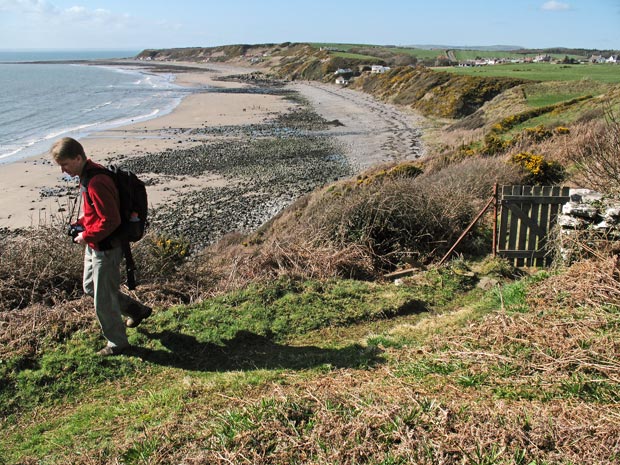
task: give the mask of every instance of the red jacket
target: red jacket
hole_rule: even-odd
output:
[[[99,243],[110,236],[121,224],[119,193],[112,177],[105,174],[96,174],[88,181],[87,189],[83,187],[82,182],[87,176],[88,171],[94,168],[102,168],[104,167],[93,162],[89,158],[80,177],[83,200],[83,216],[77,221],[84,229],[83,238],[92,249],[101,250]]]

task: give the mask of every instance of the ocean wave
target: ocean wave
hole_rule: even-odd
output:
[[[91,123],[89,124],[85,124],[59,129],[44,135],[43,137],[26,140],[18,145],[14,145],[0,146],[0,162],[10,162],[22,157],[17,157],[22,152],[24,157],[30,155],[29,149],[35,147],[39,148],[40,146],[42,153],[47,147],[43,148],[43,143],[48,144],[50,140],[63,136],[82,132],[87,129],[98,125],[100,123]],[[5,148],[7,149],[6,153],[3,153]]]
[[[4,145],[0,145],[0,160],[6,159],[12,157],[20,152],[26,148],[28,147],[26,146]],[[35,144],[33,143],[28,146]]]
[[[147,114],[117,119],[106,123],[102,126],[106,126],[102,129],[108,129],[114,127],[118,127],[134,123],[143,121],[154,118],[154,117],[158,116],[161,111],[160,109],[155,109]]]
[[[95,111],[112,104],[113,103],[112,101],[108,101],[94,106],[93,107],[81,110],[82,113],[89,113]]]
[[[5,89],[16,98],[12,100],[0,100],[0,114],[7,115],[6,109],[14,108],[3,121],[0,139],[0,165],[44,153],[48,150],[52,140],[65,136],[70,136],[78,139],[96,132],[152,119],[171,112],[189,92],[187,88],[172,84],[172,75],[150,75],[134,70],[120,70],[116,68],[108,68],[127,76],[123,77],[107,72],[93,75],[93,67],[83,67],[78,71],[58,65],[20,65],[20,68],[0,68],[4,75],[16,78],[8,81],[17,84],[11,89]],[[13,105],[16,100],[24,103],[25,109],[18,112]],[[135,75],[141,78],[136,85]],[[27,86],[18,83],[33,83]],[[40,99],[41,94],[47,99]]]

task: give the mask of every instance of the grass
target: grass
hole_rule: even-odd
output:
[[[416,56],[421,59],[428,58],[434,58],[445,53],[443,50],[431,50],[402,47],[389,47],[366,44],[347,44],[325,43],[312,43],[311,46],[315,48],[327,47],[342,51],[343,52],[333,52],[337,57],[339,53],[348,52],[352,49],[361,49],[370,50],[375,49],[383,53],[387,53],[395,55],[400,54]]]
[[[373,48],[384,53],[411,55],[421,59],[434,59],[440,56],[445,56],[447,49],[425,49],[409,47],[388,47],[379,45],[359,44],[312,43],[311,46],[315,48],[328,47],[346,52],[351,49],[360,48],[371,49]],[[529,53],[525,54],[508,51],[465,50],[455,49],[453,50],[455,57],[459,60],[469,60],[479,58],[512,58],[535,57],[537,53]],[[554,59],[563,59],[566,55],[564,54],[550,54]],[[575,55],[568,55],[571,58],[580,59],[584,57]]]
[[[243,463],[435,463],[444,447],[454,451],[450,463],[553,463],[558,454],[574,462],[581,452],[566,445],[581,434],[579,424],[587,423],[589,440],[579,446],[591,448],[580,463],[605,463],[613,452],[608,437],[620,429],[612,415],[619,401],[614,364],[601,365],[614,349],[608,344],[606,353],[600,349],[607,338],[617,337],[619,312],[612,306],[581,312],[568,312],[551,304],[533,304],[532,295],[554,296],[538,286],[557,286],[549,274],[540,273],[521,281],[508,281],[486,292],[474,288],[476,278],[461,272],[470,265],[457,260],[447,268],[435,269],[404,279],[401,285],[351,281],[304,281],[285,279],[259,284],[194,305],[160,309],[129,337],[139,348],[129,356],[102,360],[94,355],[100,336],[95,324],[62,341],[47,339],[36,357],[27,361],[3,357],[1,457],[5,464],[55,463]],[[496,262],[478,267],[504,281],[509,269]],[[590,358],[590,371],[574,370],[575,354]],[[548,329],[558,326],[575,329],[573,342]],[[566,438],[566,444],[543,444],[550,433]],[[505,443],[503,434],[510,434],[514,442]]]
[[[339,57],[348,59],[369,60],[380,60],[382,59],[374,56],[353,53],[343,52],[332,52],[332,56]]]
[[[123,448],[111,433],[119,424],[130,438],[174,421],[196,402],[202,403],[205,395],[212,399],[216,392],[244,392],[282,378],[284,372],[307,371],[311,377],[336,369],[368,369],[381,361],[377,347],[339,341],[335,336],[316,346],[297,345],[296,337],[328,328],[363,325],[366,320],[416,317],[416,313],[433,311],[433,307],[470,288],[468,280],[447,270],[431,272],[420,286],[381,285],[352,281],[325,283],[282,280],[271,284],[254,286],[190,307],[176,307],[158,312],[130,337],[131,343],[140,347],[134,355],[105,360],[96,356],[98,333],[96,328],[74,334],[65,342],[47,341],[39,356],[23,367],[23,360],[9,358],[2,361],[3,389],[0,397],[3,413],[1,448],[8,463],[19,463],[18,457],[46,457],[47,463],[61,463],[70,451],[85,452],[90,450],[108,456],[123,450],[121,455],[127,460],[155,452],[160,440],[151,438],[132,448]]]
[[[527,100],[528,105],[534,108],[542,107],[556,104],[562,102],[571,100],[583,96],[583,94],[579,93],[560,93],[556,94],[541,95],[531,96],[528,95]]]
[[[139,375],[144,367],[143,360],[154,366],[173,366],[192,371],[222,371],[260,368],[275,369],[285,368],[298,369],[311,368],[325,364],[344,367],[369,365],[376,362],[375,354],[356,343],[330,345],[323,348],[289,345],[296,337],[327,328],[347,327],[366,322],[431,311],[454,294],[469,288],[469,278],[442,272],[433,272],[425,283],[414,287],[400,287],[345,280],[329,282],[280,280],[264,285],[252,285],[245,289],[212,299],[195,306],[177,306],[156,314],[149,320],[152,324],[132,334],[131,343],[141,347],[132,358],[102,359],[93,354],[99,336],[95,330],[74,333],[68,340],[60,342],[51,339],[43,343],[44,349],[36,359],[8,358],[2,361],[2,376],[7,382],[0,393],[4,413],[47,403],[51,406],[72,397],[79,396],[82,391],[81,383],[97,385],[103,382]],[[440,280],[443,284],[437,289],[432,289]]]
[[[0,464],[147,464],[164,463],[343,464],[485,464],[618,463],[620,428],[620,345],[620,294],[614,262],[581,264],[561,273],[537,273],[515,282],[514,270],[499,259],[475,265],[456,259],[448,267],[420,272],[397,283],[349,280],[281,278],[259,282],[188,306],[161,306],[136,330],[129,330],[130,342],[138,348],[126,356],[104,360],[93,354],[103,342],[87,301],[76,299],[71,287],[46,307],[43,298],[1,320],[0,330]],[[527,101],[532,107],[580,93],[592,82],[581,82],[569,89],[528,86]],[[498,282],[486,291],[475,288],[479,275],[493,276]],[[8,337],[17,323],[22,333],[15,340]],[[467,173],[457,166],[459,180]]]
[[[454,50],[454,54],[458,60],[472,60],[478,58],[518,58],[533,57],[537,56],[537,53],[520,53],[509,51],[491,51],[469,50]],[[564,54],[548,54],[555,59],[563,59],[566,55]],[[573,55],[568,55],[571,58],[579,59],[583,59],[583,56]]]
[[[437,70],[463,75],[483,77],[509,77],[526,79],[536,81],[577,81],[587,79],[597,82],[610,83],[616,84],[620,82],[620,71],[617,65],[611,64],[605,64],[591,65],[587,64],[573,65],[563,65],[540,63],[534,63],[532,64],[502,64],[489,66],[473,67],[456,67],[434,68]]]
[[[526,101],[529,106],[535,108],[547,106],[575,99],[589,95],[601,95],[610,90],[610,85],[601,82],[587,79],[583,80],[566,82],[567,81],[546,82],[523,86],[522,91]]]

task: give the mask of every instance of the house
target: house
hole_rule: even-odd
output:
[[[619,57],[617,56],[611,55],[606,61],[607,63],[611,63],[615,64],[619,62],[618,61]]]
[[[390,70],[390,67],[379,65],[372,65],[371,69],[371,73],[374,74],[380,74]]]
[[[349,81],[342,76],[338,76],[340,77],[337,77],[335,83],[344,86],[348,85],[348,83]]]
[[[351,69],[347,68],[343,69],[342,67],[334,72],[335,75],[341,75],[352,74],[353,72]]]
[[[546,62],[550,62],[551,60],[551,56],[546,54],[544,55],[537,55],[537,56],[533,58],[533,62],[537,63]]]
[[[601,55],[593,55],[589,58],[589,62],[592,63],[605,63],[606,61],[606,59]]]

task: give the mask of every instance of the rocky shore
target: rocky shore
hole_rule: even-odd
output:
[[[174,72],[180,85],[193,89],[173,112],[154,119],[100,132],[81,140],[89,157],[102,164],[116,163],[134,171],[149,184],[152,231],[190,240],[198,248],[212,243],[228,232],[254,230],[301,196],[321,186],[378,164],[421,157],[423,150],[420,141],[420,121],[416,116],[364,94],[332,85],[309,82],[289,82],[273,80],[257,71],[214,64],[153,65],[152,72]],[[0,183],[3,187],[0,212],[0,231],[67,222],[71,200],[77,193],[76,181],[64,179],[47,154],[4,166],[0,173]],[[132,63],[117,64],[132,67]]]
[[[341,124],[336,121],[327,122],[306,105],[302,105],[261,124],[209,127],[191,130],[192,134],[212,137],[213,141],[205,142],[190,148],[174,149],[123,159],[112,160],[153,183],[173,179],[189,182],[174,191],[173,200],[153,210],[150,223],[153,231],[188,240],[198,248],[211,244],[223,235],[231,231],[248,232],[254,230],[301,196],[321,186],[352,174],[352,169],[342,149],[328,134],[329,128]],[[225,186],[192,188],[189,180],[206,175],[214,175],[226,180]]]

